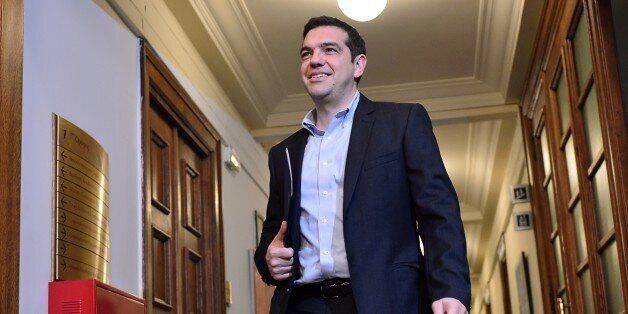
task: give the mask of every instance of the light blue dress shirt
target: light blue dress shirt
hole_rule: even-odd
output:
[[[301,243],[299,255],[301,278],[295,282],[297,285],[315,282],[330,278],[349,278],[349,271],[345,248],[343,229],[343,190],[345,163],[352,127],[354,114],[361,95],[357,91],[355,96],[347,108],[337,113],[332,120],[326,132],[317,128],[315,124],[315,109],[311,110],[304,119],[302,125],[310,132],[304,154],[301,179],[301,214],[300,218],[301,236]]]

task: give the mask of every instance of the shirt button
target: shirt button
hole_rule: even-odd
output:
[[[325,190],[323,191],[322,192],[323,195],[328,195],[328,191]]]
[[[333,136],[331,135],[327,138],[330,140],[334,139],[333,138]]]
[[[327,219],[325,218],[324,218],[320,221],[323,223],[327,223]]]
[[[328,161],[327,163],[326,161],[322,163],[324,165],[322,166],[327,166],[328,165]]]
[[[324,251],[325,256],[326,255],[329,255],[331,253],[328,251]]]

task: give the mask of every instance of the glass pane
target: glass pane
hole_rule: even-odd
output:
[[[571,196],[575,195],[578,190],[578,180],[575,155],[574,149],[573,136],[570,137],[566,144],[565,149],[565,153],[567,168],[568,173]]]
[[[589,36],[587,24],[586,14],[582,14],[573,39],[573,45],[575,65],[578,79],[579,90],[582,91],[584,88],[591,72],[592,66],[592,61],[589,42]]]
[[[581,287],[584,301],[585,311],[584,313],[595,313],[594,307],[594,303],[589,269],[586,269],[581,275],[580,279],[581,283]]]
[[[596,216],[598,235],[598,240],[605,236],[613,226],[613,217],[612,213],[608,179],[607,174],[606,165],[604,161],[595,174],[592,182],[592,186],[595,199],[596,209]]]
[[[563,269],[562,256],[561,245],[560,236],[557,236],[553,243],[554,247],[555,254],[558,273],[558,287],[560,288],[564,286],[564,273]]]
[[[575,228],[575,234],[578,256],[578,264],[584,260],[587,256],[586,237],[585,239],[584,222],[583,220],[581,203],[579,200],[577,204],[574,208],[573,213],[573,217]]]
[[[607,246],[604,250],[601,256],[602,260],[607,298],[607,302],[609,313],[621,313],[624,311],[625,307],[622,296],[621,276],[619,266],[618,256],[616,243],[614,240],[611,245]]]
[[[550,211],[552,226],[552,231],[556,228],[557,224],[557,220],[556,207],[554,195],[554,190],[551,179],[547,188],[548,198],[549,207]]]
[[[569,98],[568,87],[565,75],[565,71],[563,70],[558,82],[556,94],[559,109],[561,124],[561,128],[562,132],[561,135],[565,133],[570,124],[570,102]]]
[[[542,131],[540,136],[541,142],[541,147],[543,159],[544,171],[546,178],[551,172],[551,163],[549,150],[548,141],[548,137],[545,126]]]
[[[587,146],[589,155],[591,160],[594,158],[602,147],[602,139],[597,97],[594,84],[586,100],[582,111],[584,123]]]

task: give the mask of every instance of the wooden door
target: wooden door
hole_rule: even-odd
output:
[[[20,209],[20,193],[22,125],[22,78],[24,15],[24,5],[23,0],[0,0],[0,146],[0,208],[2,215],[0,222],[0,266],[0,313],[18,313],[19,303]]]
[[[199,113],[164,66],[146,46],[147,52],[145,65],[147,80],[145,106],[144,132],[145,190],[146,199],[145,226],[145,294],[149,313],[225,313],[223,250],[219,185],[219,143],[208,122],[199,117]]]
[[[551,34],[546,55],[540,59],[545,68],[531,85],[536,85],[538,97],[528,114],[531,119],[523,119],[528,158],[535,199],[533,206],[538,221],[537,242],[541,250],[540,262],[547,279],[543,286],[545,294],[552,304],[545,309],[560,313],[624,313],[628,296],[628,277],[625,270],[627,236],[624,230],[626,216],[625,187],[626,166],[617,163],[626,157],[625,124],[617,123],[618,115],[612,109],[621,107],[621,101],[611,97],[619,88],[619,82],[613,82],[608,67],[613,54],[600,48],[608,43],[605,38],[612,37],[612,30],[604,26],[600,19],[608,8],[608,3],[593,1],[565,1],[553,3],[554,13],[545,13],[553,16],[555,23],[543,28]],[[624,134],[624,143],[614,137]]]

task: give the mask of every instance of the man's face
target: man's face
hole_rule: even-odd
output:
[[[363,64],[359,61],[351,60],[351,53],[346,43],[348,36],[346,32],[340,28],[333,26],[320,26],[309,31],[303,41],[301,52],[301,65],[300,70],[303,83],[307,91],[314,100],[340,100],[347,96],[345,94],[354,92],[354,78],[362,75],[365,63],[365,55],[357,56],[356,60],[364,60]]]

